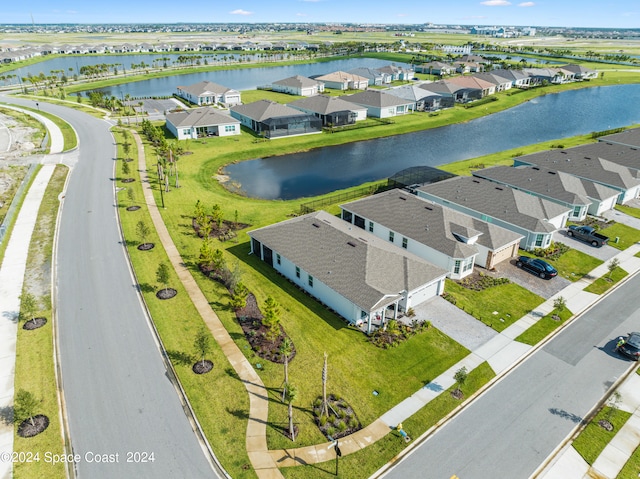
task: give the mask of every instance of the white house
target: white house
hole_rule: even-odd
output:
[[[324,211],[319,211],[249,232],[251,239],[251,253],[256,255],[293,283],[345,318],[349,323],[359,325],[366,322],[369,332],[374,324],[379,324],[387,318],[396,318],[399,311],[405,311],[443,292],[446,271],[403,249],[356,227]]]
[[[313,96],[324,91],[324,83],[310,78],[298,75],[273,82],[270,86],[273,91],[294,95],[303,96]]]
[[[548,247],[551,243],[553,232],[565,226],[571,210],[551,201],[479,178],[460,176],[419,187],[415,190],[417,195],[428,200],[454,209],[474,217],[510,230],[522,236],[520,247],[526,250]]]
[[[367,108],[367,116],[379,118],[387,118],[406,114],[412,112],[415,106],[413,101],[404,99],[379,90],[367,90],[362,92],[345,96],[344,99]]]
[[[328,88],[340,90],[359,89],[363,90],[367,88],[369,84],[369,80],[366,78],[359,75],[341,71],[337,71],[328,74],[315,77],[315,79],[324,83],[325,87]]]
[[[212,82],[207,81],[204,81],[188,86],[177,86],[177,95],[198,106],[211,105],[218,103],[226,105],[236,105],[241,103],[241,96],[240,92]]]
[[[239,135],[241,132],[240,121],[232,117],[228,114],[215,109],[211,107],[200,108],[169,113],[166,114],[166,127],[178,140],[214,136],[222,136]]]
[[[495,268],[498,263],[516,256],[522,235],[446,207],[429,202],[403,190],[395,189],[341,205],[343,219],[353,225],[366,230],[382,239],[398,245],[410,252],[448,271],[451,279],[460,279],[472,273],[474,264],[490,270]]]
[[[338,126],[355,123],[357,121],[365,120],[367,117],[367,108],[345,100],[341,97],[332,97],[324,95],[317,95],[312,97],[300,99],[293,102],[287,105],[303,112],[311,114],[321,119],[323,126]]]

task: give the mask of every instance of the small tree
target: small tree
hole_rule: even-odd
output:
[[[264,309],[264,315],[262,321],[263,325],[267,328],[266,339],[273,342],[280,335],[280,307],[276,300],[270,296],[265,300]]]
[[[463,367],[459,369],[455,372],[454,379],[456,383],[457,386],[455,391],[460,397],[462,394],[461,387],[463,386],[466,381],[468,377],[468,373],[466,368],[464,365]]]
[[[130,188],[127,188],[127,196],[130,202],[133,203],[135,202],[135,192],[132,187],[128,187]]]
[[[166,290],[168,285],[169,277],[169,269],[166,263],[163,262],[159,264],[156,273],[156,279],[160,284],[164,286],[164,290]]]
[[[123,161],[122,164],[122,171],[123,175],[129,175],[130,171],[129,163],[125,161]]]
[[[232,291],[232,293],[230,305],[234,311],[238,311],[246,306],[246,302],[249,292],[246,286],[241,282],[237,282],[235,286]]]
[[[146,240],[150,233],[150,229],[143,220],[139,220],[136,226],[136,232],[142,244],[146,243]]]
[[[212,208],[212,213],[211,215],[213,220],[216,224],[219,229],[221,225],[223,218],[223,214],[222,209],[219,204],[214,204]]]
[[[286,397],[288,404],[289,433],[292,441],[295,441],[295,432],[293,420],[293,403],[297,400],[298,394],[297,388],[291,385],[287,385],[287,397]]]
[[[211,335],[205,329],[201,329],[197,334],[194,340],[194,347],[196,351],[201,357],[202,365],[204,366],[205,357],[211,350]]]
[[[28,321],[33,319],[35,314],[38,309],[38,303],[34,295],[28,292],[24,293],[20,296],[21,304],[21,313],[20,317]]]
[[[20,389],[17,393],[14,399],[14,421],[20,423],[27,419],[31,421],[32,426],[35,426],[34,417],[37,413],[37,409],[40,405],[41,401],[36,398],[32,393],[22,389]]]
[[[553,316],[559,319],[561,314],[565,311],[566,307],[566,300],[564,297],[560,296],[555,299],[553,304],[554,308],[557,313],[557,314]]]
[[[125,154],[125,161],[129,158],[129,154],[131,150],[131,142],[130,144],[128,140],[126,137],[122,145],[124,154]]]
[[[289,357],[293,351],[293,344],[291,340],[287,337],[285,337],[282,342],[279,349],[280,354],[284,357],[284,376],[282,396],[282,401],[284,402],[287,392],[288,385],[289,381],[288,370],[288,365]]]
[[[618,258],[614,258],[612,259],[611,259],[607,266],[609,273],[609,274],[608,278],[611,279],[611,276],[615,269],[619,267],[620,263],[620,262]]]

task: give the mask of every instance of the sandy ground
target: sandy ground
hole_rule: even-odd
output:
[[[32,136],[37,130],[19,123],[14,119],[6,114],[0,113],[0,208],[4,202],[10,202],[12,198],[5,198],[5,194],[16,181],[20,181],[22,177],[22,173],[18,174],[18,170],[10,167],[30,163],[34,160],[28,156],[35,150],[35,145],[31,140]]]

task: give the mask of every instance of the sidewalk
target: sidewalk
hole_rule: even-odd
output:
[[[0,267],[0,418],[10,417],[13,404],[17,332],[20,303],[30,241],[44,193],[55,168],[55,162],[47,162],[37,174],[25,198],[8,241],[3,261]],[[43,122],[47,128],[51,140],[50,154],[56,156],[62,152],[64,143],[62,133],[54,123],[41,115],[5,105],[5,107],[25,112]],[[0,420],[0,452],[13,452],[14,426]],[[0,461],[0,479],[10,478],[12,474],[12,463]]]

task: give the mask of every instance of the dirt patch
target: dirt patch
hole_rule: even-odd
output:
[[[16,111],[16,118],[10,115],[6,112],[0,112],[0,129],[7,128],[10,132],[8,139],[8,144],[3,143],[0,147],[0,163],[21,163],[23,158],[37,151],[36,142],[39,143],[37,139],[40,133],[37,129],[17,120],[22,114]]]

